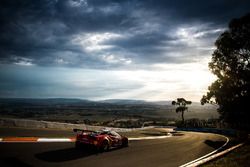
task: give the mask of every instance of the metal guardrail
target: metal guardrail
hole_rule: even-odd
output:
[[[237,135],[237,131],[236,130],[228,129],[223,129],[207,128],[176,128],[173,130],[180,131],[187,131],[202,132],[213,133],[220,134],[224,135],[235,136]]]

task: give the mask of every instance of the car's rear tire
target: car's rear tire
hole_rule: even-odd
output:
[[[123,139],[122,142],[122,147],[128,147],[128,139]]]
[[[107,140],[104,140],[101,146],[101,150],[102,152],[106,152],[109,151],[109,144]]]
[[[81,143],[77,141],[75,143],[75,147],[76,149],[80,149],[81,147]]]

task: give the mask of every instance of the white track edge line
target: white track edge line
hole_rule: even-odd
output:
[[[209,157],[203,159],[192,164],[190,167],[195,167],[203,164],[210,161],[211,160],[218,157],[223,155],[239,147],[243,145],[243,143],[241,143],[228,149],[213,155]]]
[[[168,136],[164,136],[150,137],[142,137],[132,138],[128,138],[129,141],[144,140],[155,139],[162,139],[167,138],[173,136],[171,135],[166,135]]]
[[[37,143],[37,141],[0,141],[0,143]]]
[[[229,140],[229,138],[223,135],[216,134],[216,135],[221,136],[225,138],[227,139],[225,140],[227,140],[225,144],[219,148],[203,156],[194,160],[180,166],[178,167],[191,167],[193,163],[196,163],[198,161],[208,157],[209,156],[213,154],[228,144]]]
[[[72,139],[68,138],[38,138],[37,142],[72,142]]]

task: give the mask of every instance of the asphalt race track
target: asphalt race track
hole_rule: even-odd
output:
[[[226,140],[224,137],[218,135],[206,133],[200,133],[189,132],[185,133],[180,133],[179,135],[163,139],[158,139],[135,141],[130,141],[129,147],[120,149],[115,149],[108,152],[99,153],[89,150],[76,150],[74,147],[74,143],[0,143],[0,167],[9,167],[16,166],[21,167],[38,166],[42,167],[49,166],[62,166],[66,167],[68,166],[73,167],[77,166],[86,167],[95,167],[99,166],[118,167],[167,167],[175,167],[181,165],[198,158],[218,148],[224,144]]]

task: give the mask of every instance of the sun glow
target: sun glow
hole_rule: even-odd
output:
[[[133,71],[120,71],[114,72],[116,76],[125,82],[136,82],[141,83],[144,85],[138,89],[125,92],[123,93],[115,94],[111,95],[116,98],[122,98],[126,97],[143,99],[152,100],[162,100],[180,96],[184,97],[188,97],[190,100],[199,101],[201,97],[206,91],[208,86],[215,80],[215,76],[211,74],[211,72],[201,64],[197,63],[198,64],[192,63],[193,64],[175,65],[164,65],[162,64],[156,65],[162,69],[160,70],[155,70],[149,71],[145,70]]]

